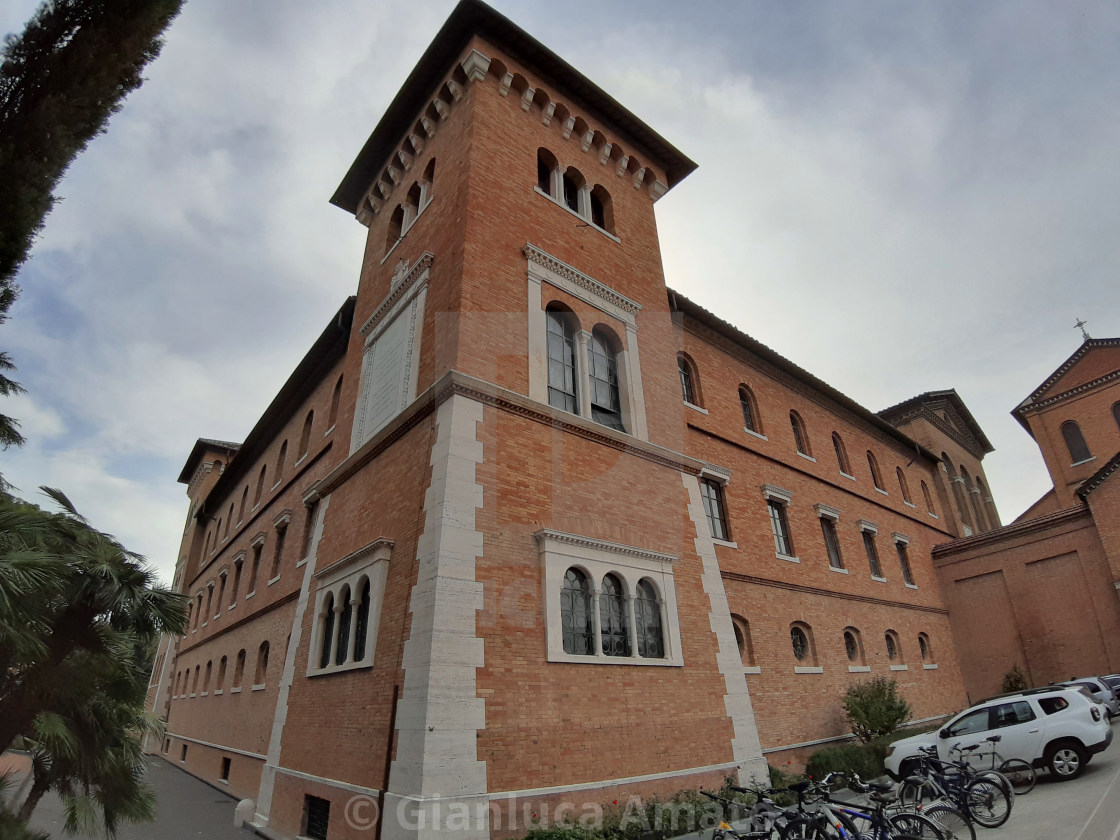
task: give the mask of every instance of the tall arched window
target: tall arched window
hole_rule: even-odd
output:
[[[636,597],[634,602],[635,628],[637,640],[637,652],[639,656],[649,658],[665,658],[660,602],[655,587],[648,579],[642,579],[636,587]]]
[[[353,606],[349,587],[344,587],[340,595],[342,607],[339,619],[335,649],[335,664],[340,665],[346,662],[350,636],[350,629],[353,613]]]
[[[883,484],[881,475],[877,461],[873,453],[869,450],[867,453],[867,459],[874,486],[879,490],[885,491]]]
[[[355,632],[354,659],[358,663],[365,658],[366,646],[366,639],[369,623],[369,616],[371,604],[371,585],[368,578],[363,578],[361,585],[356,621]]]
[[[630,656],[630,646],[625,615],[625,600],[622,582],[614,574],[608,574],[603,579],[600,597],[600,623],[602,651],[605,656]]]
[[[263,685],[267,676],[269,653],[270,646],[268,641],[263,641],[258,650],[255,685]]]
[[[1071,463],[1077,463],[1091,459],[1092,455],[1078,423],[1071,420],[1062,424],[1061,431],[1071,458]]]
[[[299,449],[298,458],[302,458],[307,454],[314,420],[314,411],[310,410],[306,416],[301,434]]]
[[[336,424],[344,376],[340,375],[335,385],[332,395],[328,418],[328,427],[333,428]]]
[[[740,385],[738,390],[743,416],[745,429],[760,435],[762,434],[762,428],[756,400],[752,391],[747,385]]]
[[[225,525],[225,531],[224,536],[228,538],[233,520],[234,510],[234,504],[231,500],[229,507]]]
[[[280,482],[283,478],[285,462],[287,455],[288,443],[286,438],[282,443],[277,460],[275,481]]]
[[[215,692],[222,690],[224,686],[227,667],[227,657],[223,656],[220,660],[217,674],[217,678],[215,686]]]
[[[592,419],[601,424],[622,431],[626,431],[622,421],[617,360],[617,339],[604,327],[595,327],[588,345],[589,379],[590,383]]]
[[[579,413],[576,382],[577,378],[575,361],[576,357],[574,340],[575,318],[571,313],[550,306],[546,313],[547,319],[548,387],[549,405],[571,413]]]
[[[266,465],[262,465],[257,484],[254,502],[254,508],[261,500],[265,487],[267,467]]]
[[[749,623],[746,619],[733,613],[731,617],[742,664],[747,667],[752,667],[756,665]]]
[[[537,152],[537,186],[541,191],[555,199],[560,200],[557,188],[558,175],[553,175],[559,171],[559,165],[554,155],[547,149],[539,148]]]
[[[582,215],[580,203],[580,194],[585,191],[586,181],[580,172],[573,167],[569,167],[563,174],[562,179],[563,195],[562,199],[564,204],[575,213]]]
[[[796,448],[798,453],[811,457],[811,451],[806,428],[802,419],[796,411],[790,411],[790,421]]]
[[[208,661],[206,666],[203,685],[203,693],[209,693],[212,670],[212,661]]]
[[[235,662],[235,668],[232,687],[240,688],[242,684],[246,659],[246,651],[242,648],[238,653]]]
[[[245,485],[242,496],[239,509],[238,520],[239,524],[244,521],[244,516],[248,498],[249,486]]]
[[[590,583],[586,575],[575,567],[567,569],[561,593],[561,616],[563,647],[565,653],[588,655],[594,654],[592,600]]]
[[[590,216],[592,223],[602,229],[614,233],[613,205],[609,192],[600,185],[596,185],[589,194]]]
[[[328,594],[323,609],[323,626],[321,640],[320,660],[319,667],[326,668],[331,662],[331,652],[334,636],[335,614],[333,594]]]
[[[694,365],[689,357],[683,353],[678,353],[678,369],[683,401],[701,407],[700,392],[697,373]]]
[[[1112,413],[1115,421],[1118,427],[1120,427],[1120,401],[1112,405]]]
[[[904,501],[909,504],[913,504],[906,477],[901,467],[896,467],[896,476]]]
[[[935,514],[935,511],[931,494],[928,486],[923,479],[920,484],[925,504],[929,514]]]
[[[832,441],[838,465],[840,471],[846,475],[851,475],[851,469],[845,446],[842,439],[838,433],[834,432],[832,435]]]
[[[402,238],[405,218],[405,210],[403,205],[398,205],[394,210],[390,217],[387,232],[385,249],[386,253],[390,252]]]

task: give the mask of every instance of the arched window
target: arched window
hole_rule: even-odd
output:
[[[756,434],[762,435],[762,428],[756,400],[753,393],[749,387],[745,385],[740,385],[738,390],[743,416],[745,429]]]
[[[1062,424],[1061,431],[1071,458],[1071,462],[1075,464],[1091,459],[1092,455],[1078,423],[1071,420]]]
[[[865,659],[861,635],[858,629],[854,627],[846,627],[843,633],[843,636],[846,656],[849,662],[855,665],[863,664]]]
[[[625,614],[625,598],[622,583],[614,574],[608,574],[603,579],[600,597],[600,622],[602,651],[605,656],[630,656],[630,645]]]
[[[204,552],[204,556],[208,556],[210,552],[211,532],[207,531],[205,539]]]
[[[207,594],[205,618],[208,621],[212,613],[213,604],[214,588],[213,582],[207,585]]]
[[[740,654],[742,664],[746,667],[752,667],[756,665],[749,623],[746,619],[733,613],[731,617],[736,639],[736,643]]]
[[[244,521],[244,516],[248,498],[249,487],[247,484],[244,488],[239,509],[238,520],[239,524]]]
[[[198,690],[199,681],[200,677],[201,667],[200,665],[196,665],[192,687],[191,692],[192,695],[196,695]]]
[[[870,450],[867,453],[867,460],[875,488],[885,492],[877,460]]]
[[[323,622],[319,668],[325,668],[331,663],[331,651],[334,637],[335,615],[333,594],[328,594],[323,609]]]
[[[590,212],[590,219],[593,224],[604,230],[614,233],[613,204],[609,193],[602,185],[596,185],[591,191],[589,196]]]
[[[678,369],[683,401],[696,406],[702,406],[699,385],[699,380],[695,366],[691,359],[685,353],[677,353]]]
[[[548,391],[549,405],[571,413],[579,413],[576,384],[577,380],[575,361],[576,356],[574,339],[575,319],[571,313],[551,306],[546,310],[547,328],[548,378]]]
[[[227,538],[229,537],[231,525],[233,521],[234,508],[234,504],[231,500],[229,507],[225,525],[225,532],[224,536]]]
[[[242,684],[246,659],[246,651],[242,648],[238,653],[235,660],[235,668],[233,680],[233,687],[240,688]]]
[[[280,482],[283,478],[285,462],[287,455],[288,443],[286,438],[282,443],[277,460],[275,482]]]
[[[217,675],[217,680],[215,686],[215,692],[222,690],[224,686],[227,667],[227,657],[223,656],[220,660]]]
[[[913,504],[906,477],[901,467],[896,467],[896,477],[905,503]]]
[[[897,554],[903,578],[905,584],[912,587],[915,586],[908,554],[908,543],[900,536],[896,536],[895,542]]]
[[[209,692],[212,670],[212,661],[208,661],[206,666],[202,690],[204,694]]]
[[[194,617],[195,625],[196,629],[199,624],[203,609],[203,595],[199,593],[196,600],[196,607]]]
[[[936,515],[936,512],[933,503],[932,497],[928,486],[923,479],[920,483],[921,489],[926,507],[928,513]]]
[[[806,428],[802,419],[796,411],[790,411],[790,421],[796,448],[798,453],[811,457],[811,451]]]
[[[394,210],[389,219],[385,247],[386,253],[390,252],[402,238],[405,218],[405,210],[403,205],[398,205]]]
[[[806,624],[798,622],[791,625],[790,634],[792,648],[795,658],[799,662],[807,664],[815,664],[815,654],[812,641],[811,628]]]
[[[637,641],[637,652],[640,657],[653,658],[664,658],[665,654],[660,600],[653,584],[647,579],[643,579],[637,584],[634,605],[635,630]]]
[[[344,376],[340,375],[335,385],[332,395],[328,418],[328,427],[333,428],[337,422],[337,418]]]
[[[1118,427],[1120,427],[1120,401],[1119,401],[1112,405],[1112,413],[1115,421]]]
[[[258,652],[256,671],[255,685],[263,685],[267,676],[269,653],[269,642],[264,640],[259,647]]]
[[[363,578],[361,585],[356,620],[355,633],[354,660],[360,662],[365,658],[366,648],[366,638],[369,625],[369,617],[371,602],[371,585],[368,578]]]
[[[586,182],[581,173],[573,167],[569,167],[563,174],[562,179],[563,194],[562,201],[569,209],[578,214],[585,215],[582,210],[580,198],[586,187]]]
[[[917,633],[917,649],[922,655],[922,662],[933,662],[933,648],[930,644],[930,637],[923,633]]]
[[[832,441],[838,465],[840,471],[846,475],[851,475],[851,469],[845,446],[839,434],[835,432],[832,435]]]
[[[588,345],[589,378],[590,382],[592,419],[601,424],[622,431],[626,431],[622,421],[616,348],[617,340],[608,329],[598,326],[594,330]]]
[[[310,410],[305,419],[300,440],[299,452],[297,457],[301,459],[307,454],[314,420],[314,411]]]
[[[971,477],[966,468],[962,465],[960,469],[961,485],[964,497],[971,502],[971,510],[977,533],[987,530],[985,519],[980,503],[979,494],[974,485]]]
[[[260,503],[265,487],[267,467],[266,465],[262,465],[257,484],[254,502],[254,507]]]
[[[434,185],[434,175],[436,163],[436,159],[432,158],[425,168],[423,178],[420,183],[421,191],[421,199],[419,209],[422,211],[431,201],[433,197]]]
[[[349,644],[351,623],[353,615],[353,605],[351,601],[351,593],[349,587],[344,587],[339,597],[342,607],[338,625],[335,649],[335,664],[340,665],[346,662]]]
[[[894,630],[887,630],[885,634],[885,644],[888,657],[890,661],[899,663],[903,662],[902,650],[898,635]]]
[[[537,187],[544,193],[559,201],[560,197],[556,188],[558,176],[553,174],[558,172],[559,165],[554,155],[546,149],[540,147],[537,151]]]
[[[220,617],[225,595],[228,574],[226,570],[224,570],[220,573],[219,580],[219,591],[214,618]]]
[[[574,567],[568,569],[565,576],[561,593],[561,616],[563,647],[565,653],[589,655],[594,654],[593,633],[592,597],[589,580],[584,573]]]

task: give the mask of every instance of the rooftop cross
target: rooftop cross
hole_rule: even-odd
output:
[[[1088,341],[1091,337],[1087,332],[1085,328],[1086,323],[1083,319],[1078,318],[1075,324],[1075,328],[1080,328],[1083,336],[1084,340]]]

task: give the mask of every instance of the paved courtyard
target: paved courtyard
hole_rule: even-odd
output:
[[[210,840],[254,840],[256,834],[233,827],[233,815],[237,800],[205,784],[163,760],[154,756],[149,758],[149,782],[156,791],[158,802],[158,813],[155,823],[123,826],[117,835],[120,840],[196,840],[201,837]],[[54,794],[43,797],[33,816],[32,825],[37,829],[49,832],[52,838],[63,839],[64,814],[61,800]],[[100,835],[79,835],[85,840],[100,840]]]

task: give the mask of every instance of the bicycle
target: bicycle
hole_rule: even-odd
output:
[[[920,771],[904,780],[899,790],[899,798],[905,805],[923,805],[941,799],[946,799],[967,816],[969,820],[987,828],[995,828],[1004,824],[1010,817],[1013,796],[996,781],[980,775],[967,761],[943,762],[936,758],[936,747],[921,750],[918,758]]]
[[[748,818],[750,828],[746,831],[737,830],[721,813],[720,821],[713,831],[712,840],[774,840],[776,832],[778,838],[784,838],[777,820],[789,815],[787,811],[763,796],[761,791],[734,789],[754,794],[756,798]],[[736,810],[744,808],[745,804],[700,789],[703,796]]]
[[[927,804],[920,803],[913,806],[904,806],[900,799],[893,802],[893,813],[897,814],[906,811],[911,807],[918,813],[936,823],[942,831],[943,840],[976,840],[976,833],[971,821],[966,814],[946,799],[937,799]],[[853,772],[849,774],[849,789],[858,790],[863,783],[858,774]],[[863,832],[866,828],[856,819],[857,827]],[[887,810],[892,810],[889,804]]]
[[[1009,781],[1016,795],[1025,795],[1035,788],[1036,780],[1036,773],[1031,764],[1024,760],[1015,758],[1005,759],[997,752],[996,745],[1003,739],[999,734],[987,737],[985,741],[991,743],[991,751],[982,753],[978,751],[983,744],[976,744],[964,749],[976,751],[974,756],[979,759],[988,758],[992,759],[990,769],[997,771]],[[1000,762],[997,767],[996,760]]]

